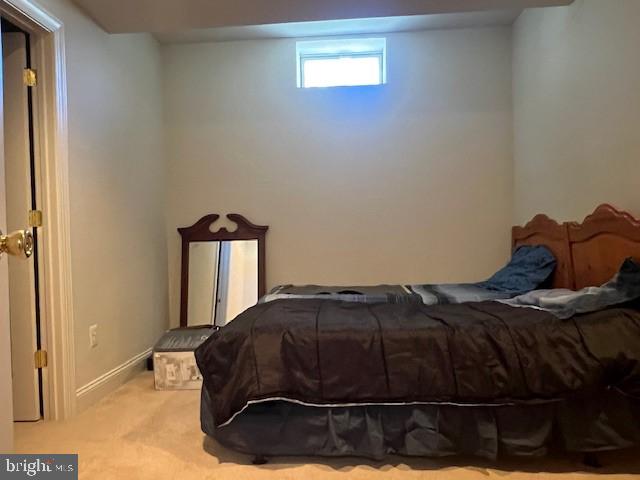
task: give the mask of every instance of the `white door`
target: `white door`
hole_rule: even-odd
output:
[[[13,409],[11,341],[11,320],[10,315],[11,309],[10,292],[9,257],[13,256],[25,258],[30,256],[32,246],[32,238],[29,232],[23,232],[17,231],[7,235],[8,212],[7,205],[8,196],[7,185],[11,191],[15,190],[13,183],[10,186],[5,171],[6,160],[5,151],[5,142],[4,128],[5,110],[4,88],[0,93],[0,229],[2,233],[0,237],[0,452],[8,452],[12,451],[13,435]],[[0,83],[4,85],[4,55],[0,41]],[[29,369],[29,375],[33,375],[33,355],[28,361]],[[22,134],[11,130],[11,139]],[[23,227],[28,223],[24,220]]]
[[[27,65],[27,36],[22,32],[2,32],[3,55],[4,129],[6,133],[4,143],[6,200],[5,198],[6,227],[9,232],[25,228],[29,220],[28,214],[32,207],[32,184],[28,90],[23,79],[23,73]],[[34,364],[34,352],[38,349],[37,326],[36,275],[35,265],[37,255],[26,260],[9,256],[9,295],[13,384],[13,409],[15,421],[35,421],[41,418],[39,373]]]
[[[13,447],[13,408],[11,366],[10,339],[9,301],[8,276],[8,263],[6,255],[0,254],[0,261],[0,452],[11,452]],[[0,230],[6,232],[5,182],[4,171],[3,96],[0,91]],[[3,79],[2,70],[2,55],[0,55],[0,83]]]

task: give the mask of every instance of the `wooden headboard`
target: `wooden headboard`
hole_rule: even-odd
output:
[[[568,223],[567,227],[574,272],[575,289],[579,289],[588,286],[600,285],[610,279],[618,270],[625,258],[630,257],[640,260],[640,222],[628,213],[618,210],[610,205],[601,205],[580,224],[576,223]]]
[[[632,257],[640,260],[640,222],[627,212],[621,211],[610,205],[602,204],[581,223],[573,222],[559,223],[542,214],[535,217],[523,227],[517,226],[512,229],[512,244],[513,248],[523,245],[545,245],[553,252],[557,260],[557,265],[552,282],[553,288],[561,288],[580,289],[587,286],[598,286],[610,279],[618,270],[625,258]]]

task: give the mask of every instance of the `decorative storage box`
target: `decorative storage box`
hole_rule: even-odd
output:
[[[177,328],[167,331],[154,346],[153,353],[153,358],[155,389],[160,390],[200,389],[202,385],[202,377],[195,361],[194,350],[206,340],[217,328],[212,326],[202,326],[198,327]]]

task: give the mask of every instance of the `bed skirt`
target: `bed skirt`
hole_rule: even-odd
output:
[[[552,449],[576,452],[595,452],[620,449],[640,445],[640,402],[609,389],[586,402],[576,399],[536,405],[511,406],[385,405],[346,407],[311,407],[283,401],[272,401],[251,405],[230,423],[220,428],[214,426],[211,403],[206,390],[202,389],[201,414],[201,429],[229,449],[248,454],[266,456],[358,456],[379,460],[388,455],[435,457],[470,455],[494,460],[501,456],[542,456]]]

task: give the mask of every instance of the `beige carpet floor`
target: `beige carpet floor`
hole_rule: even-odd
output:
[[[509,460],[494,464],[472,459],[427,460],[392,457],[382,463],[351,458],[328,460],[313,458],[274,458],[265,466],[252,466],[250,457],[229,451],[206,437],[199,429],[199,391],[158,392],[153,389],[153,379],[150,371],[141,374],[93,407],[67,422],[26,423],[16,424],[16,451],[22,453],[79,453],[80,479],[155,479],[205,479],[228,480],[259,479],[271,480],[280,479],[324,480],[427,479],[442,480],[499,478],[513,480],[548,478],[567,479],[640,479],[640,450],[602,455],[603,469],[594,470],[583,466],[578,455],[532,460]]]

